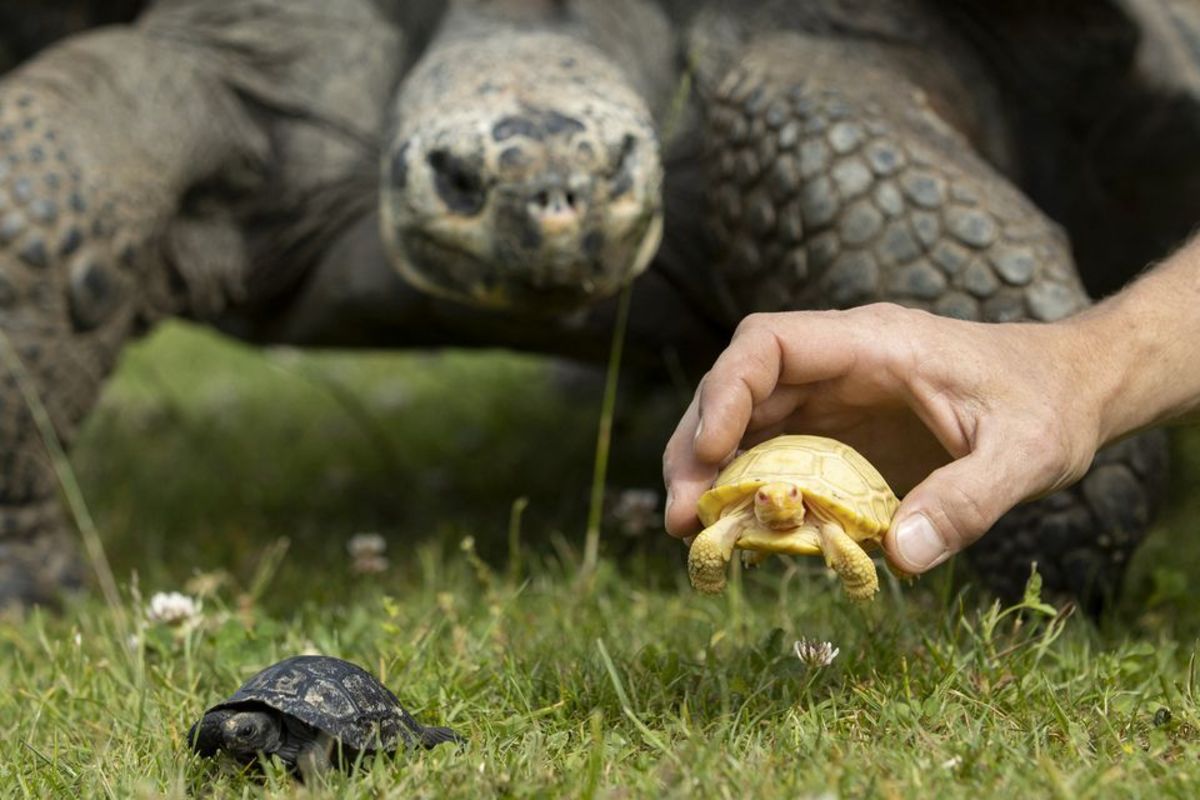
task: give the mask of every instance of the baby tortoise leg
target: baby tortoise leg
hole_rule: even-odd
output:
[[[835,571],[842,580],[847,597],[856,602],[862,602],[872,599],[879,588],[877,571],[872,559],[844,530],[841,526],[833,522],[822,522],[819,529],[822,549],[827,566]]]
[[[723,256],[721,271],[727,295],[740,314],[802,308],[843,308],[876,301],[891,301],[962,319],[994,322],[1060,319],[1089,305],[1063,233],[976,152],[974,145],[942,115],[950,105],[916,83],[921,71],[910,56],[891,64],[884,46],[830,41],[787,32],[758,39],[720,84],[706,112],[711,151],[711,226]],[[970,554],[983,580],[1005,597],[1019,596],[1032,561],[1038,562],[1048,591],[1073,596],[1095,611],[1117,590],[1128,559],[1148,526],[1165,470],[1165,450],[1161,437],[1143,434],[1102,456],[1081,487],[1013,511]]]
[[[0,359],[0,605],[17,607],[52,602],[61,589],[80,585],[82,573],[48,453],[17,379],[24,371],[64,446],[69,447],[126,341],[182,302],[163,262],[160,235],[193,168],[212,176],[219,147],[195,147],[200,127],[186,106],[203,103],[187,96],[192,73],[182,65],[178,75],[165,65],[190,63],[174,44],[157,49],[135,31],[114,30],[67,41],[0,80],[0,332],[21,366],[15,371]]]
[[[688,563],[689,580],[695,590],[708,594],[720,594],[726,586],[726,570],[740,533],[747,525],[754,523],[753,510],[747,507],[729,513],[697,535],[689,548]]]
[[[296,760],[296,766],[304,783],[309,784],[321,775],[332,770],[334,749],[338,746],[338,740],[323,731],[318,733],[314,740],[301,748]]]
[[[740,552],[741,561],[743,568],[748,569],[756,568],[766,561],[771,554],[769,551],[756,550],[742,548]]]

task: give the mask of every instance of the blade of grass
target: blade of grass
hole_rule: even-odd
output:
[[[0,353],[8,370],[15,376],[20,390],[50,457],[53,469],[81,537],[84,548],[123,641],[127,641],[130,629],[124,606],[122,605],[114,576],[100,537],[75,476],[47,411],[23,362],[5,333],[0,330]]]
[[[508,534],[509,557],[508,566],[508,578],[510,583],[515,584],[520,578],[522,569],[521,558],[521,523],[523,514],[529,503],[528,497],[522,496],[515,499],[511,507]]]
[[[612,422],[632,289],[631,285],[626,285],[619,297],[607,370],[604,394],[598,428],[583,564],[580,577],[587,581],[594,573],[598,562],[600,533],[607,468],[611,445]]]
[[[606,648],[602,639],[597,639],[596,644],[619,701],[623,713],[642,735],[645,741],[665,756],[677,767],[683,767],[677,754],[666,746],[662,740],[640,719],[633,709],[615,666]]]

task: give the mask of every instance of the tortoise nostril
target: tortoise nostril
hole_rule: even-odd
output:
[[[536,190],[529,196],[530,212],[535,218],[564,220],[571,217],[578,217],[581,213],[583,198],[578,192],[556,186]]]
[[[486,196],[485,187],[479,172],[466,161],[443,149],[437,149],[428,154],[427,161],[434,173],[434,182],[435,188],[442,200],[451,210],[466,215],[476,215],[483,207]]]

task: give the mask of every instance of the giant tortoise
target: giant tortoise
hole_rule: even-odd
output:
[[[589,359],[604,358],[618,288],[635,279],[629,335],[631,359],[653,372],[669,356],[699,376],[742,316],[756,310],[844,307],[885,299],[971,320],[1054,320],[1089,304],[1081,272],[1095,292],[1107,291],[1179,240],[1199,216],[1197,11],[1173,0],[1065,0],[1059,3],[910,0],[239,0],[157,0],[132,24],[82,32],[46,49],[0,79],[0,327],[34,378],[63,441],[70,442],[126,343],[171,315],[202,321],[250,342],[324,346],[500,345]],[[1036,559],[1048,586],[1075,593],[1095,607],[1114,590],[1150,519],[1165,465],[1162,439],[1143,435],[1104,452],[1080,486],[1016,510],[972,553],[997,590],[1014,592]],[[0,377],[0,595],[15,603],[43,600],[79,577],[51,472],[14,375]]]

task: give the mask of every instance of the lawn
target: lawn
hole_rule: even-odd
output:
[[[773,563],[733,579],[726,596],[702,598],[688,588],[681,549],[662,534],[657,519],[606,513],[601,560],[594,574],[583,571],[583,540],[603,379],[578,369],[505,354],[312,354],[247,349],[174,324],[129,352],[71,459],[121,589],[121,605],[110,609],[95,590],[60,611],[0,621],[0,795],[19,797],[743,797],[1196,797],[1200,783],[1200,699],[1195,666],[1200,607],[1189,592],[1200,569],[1200,430],[1179,430],[1170,508],[1135,561],[1122,605],[1098,625],[1029,600],[1021,608],[1000,609],[975,590],[961,565],[952,565],[910,587],[889,581],[872,607],[852,608],[816,560]],[[301,651],[348,657],[379,675],[422,722],[454,726],[471,741],[466,749],[376,758],[357,773],[299,787],[274,763],[258,777],[189,755],[184,737],[193,720],[261,667]],[[625,386],[616,416],[609,494],[657,487],[663,431],[679,408],[678,392],[654,396]],[[145,610],[153,593],[184,591],[200,601],[199,614],[178,626],[152,621]],[[389,565],[380,573],[356,574],[346,543],[360,531],[384,535]],[[806,666],[792,652],[800,637],[832,642],[840,652],[828,667]]]

